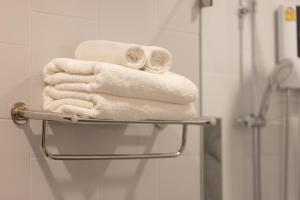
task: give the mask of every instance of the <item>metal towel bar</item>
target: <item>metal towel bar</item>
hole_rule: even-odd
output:
[[[19,102],[19,103],[14,104],[11,110],[11,117],[14,122],[18,125],[23,125],[30,119],[42,120],[42,149],[45,155],[46,156],[55,160],[99,160],[122,159],[144,159],[165,158],[169,158],[181,156],[186,146],[187,132],[187,125],[212,126],[216,126],[218,119],[213,117],[202,117],[198,119],[186,121],[162,121],[154,120],[132,121],[126,121],[104,120],[84,118],[79,117],[75,115],[55,113],[48,112],[42,111],[37,111],[28,109],[24,103]],[[182,125],[182,133],[181,144],[177,152],[169,153],[160,153],[138,154],[53,154],[48,151],[46,143],[46,138],[47,122],[50,121],[54,121],[70,123],[83,124],[149,124],[160,125],[173,124]]]

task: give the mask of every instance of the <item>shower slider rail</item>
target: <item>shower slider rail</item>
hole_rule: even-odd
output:
[[[68,114],[62,114],[58,113],[41,111],[33,110],[29,109],[23,102],[19,102],[14,104],[11,110],[11,117],[14,123],[18,125],[23,125],[27,123],[31,119],[38,120],[42,120],[42,149],[45,156],[55,160],[101,160],[124,159],[144,159],[167,158],[178,157],[182,154],[186,146],[187,134],[187,125],[197,125],[206,127],[217,126],[219,119],[214,117],[202,117],[197,119],[185,121],[159,120],[145,120],[137,121],[105,120],[85,118],[80,117],[76,115]],[[178,125],[182,125],[182,131],[181,144],[177,152],[167,153],[157,153],[135,154],[53,154],[49,152],[47,148],[46,138],[46,133],[48,121],[63,122],[67,123],[80,124],[109,125],[124,124],[153,124],[159,127],[170,124]]]

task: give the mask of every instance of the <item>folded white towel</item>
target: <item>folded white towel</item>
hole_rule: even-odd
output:
[[[196,114],[195,108],[192,103],[184,105],[175,104],[131,98],[118,97],[109,95],[105,95],[67,91],[61,91],[50,86],[46,86],[44,92],[44,109],[48,111],[80,115],[80,116],[94,118],[118,120],[144,120],[148,119],[159,120],[187,120],[195,118]]]
[[[144,46],[143,48],[145,52],[146,56],[146,64],[143,69],[148,72],[155,73],[163,73],[170,70],[172,62],[172,57],[171,53],[167,50],[163,48],[154,46]]]
[[[122,67],[113,64],[79,60],[64,58],[57,58],[45,66],[44,71],[44,78],[45,82],[61,90],[84,92],[101,93],[118,96],[143,99],[182,104],[186,104],[193,102],[197,99],[198,91],[196,86],[191,81],[184,77],[170,72],[163,74],[153,74],[138,70],[134,70]]]
[[[133,44],[116,42],[104,40],[95,40],[91,41],[86,41],[81,43],[77,48],[75,52],[75,58],[83,60],[87,60],[105,62],[116,64],[124,66],[135,69],[141,69],[145,65],[146,59],[144,50],[140,46]]]

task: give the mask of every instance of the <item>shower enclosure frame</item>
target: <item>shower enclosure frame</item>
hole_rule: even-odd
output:
[[[220,118],[217,122],[217,126],[211,126],[203,128],[200,139],[200,169],[201,171],[200,200],[224,200],[223,181],[223,174],[222,145],[222,122]],[[202,13],[202,9],[204,8],[213,6],[213,0],[198,0],[200,7],[199,11],[200,15],[199,34],[199,59],[200,67],[199,65],[200,73],[200,81],[203,81],[201,72],[203,64],[202,61],[202,50],[203,52],[202,43],[202,19],[203,21]],[[201,101],[200,103],[200,117],[202,114]],[[200,92],[200,101],[202,96]],[[201,85],[198,87],[201,88]]]

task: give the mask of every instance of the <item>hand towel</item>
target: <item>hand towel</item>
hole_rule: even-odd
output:
[[[141,69],[145,65],[146,59],[144,51],[139,45],[109,41],[105,40],[95,40],[91,41],[87,41],[80,43],[75,52],[75,58],[83,60],[87,60],[104,62],[116,64],[124,66],[135,69]]]
[[[45,66],[44,71],[44,81],[57,89],[70,91],[85,92],[100,93],[124,97],[136,98],[173,103],[182,104],[187,104],[193,102],[197,99],[198,89],[191,81],[184,77],[170,72],[163,74],[153,74],[138,70],[134,70],[122,67],[113,64],[79,60],[64,58],[57,58]]]
[[[184,105],[174,104],[140,99],[119,97],[110,95],[97,94],[58,90],[48,85],[44,90],[44,109],[48,111],[80,115],[80,116],[85,117],[116,120],[145,120],[149,119],[156,120],[189,120],[195,118],[196,114],[195,108],[192,103]]]
[[[154,46],[143,46],[144,52],[145,50],[146,59],[146,63],[144,67],[143,68],[145,71],[153,73],[163,73],[170,70],[172,62],[172,57],[171,53],[167,50],[163,48]]]

